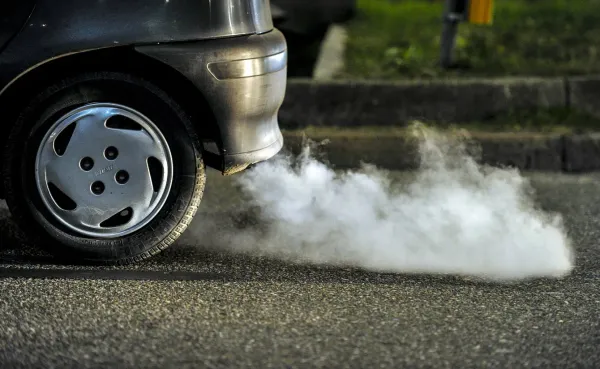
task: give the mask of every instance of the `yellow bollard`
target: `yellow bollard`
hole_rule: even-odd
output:
[[[493,16],[493,0],[469,0],[468,18],[468,22],[475,24],[483,24],[487,25],[492,24]]]

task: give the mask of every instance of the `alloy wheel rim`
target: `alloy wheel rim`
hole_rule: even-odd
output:
[[[35,167],[36,184],[43,203],[54,218],[70,229],[82,235],[103,239],[119,237],[133,233],[148,224],[160,211],[169,195],[173,180],[173,161],[168,143],[156,125],[140,112],[126,106],[112,103],[95,103],[82,106],[67,113],[54,123],[42,140],[36,156]]]

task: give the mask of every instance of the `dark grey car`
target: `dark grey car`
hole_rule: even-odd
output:
[[[32,242],[48,247],[58,255],[80,261],[107,263],[134,262],[154,255],[174,242],[190,223],[201,201],[205,180],[205,164],[228,174],[240,172],[252,164],[269,159],[281,149],[283,141],[276,116],[284,97],[286,82],[287,50],[285,38],[272,24],[269,0],[5,0],[0,15],[0,114],[6,134],[1,136],[3,181],[0,190],[15,218]]]

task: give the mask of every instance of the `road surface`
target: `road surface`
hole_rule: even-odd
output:
[[[202,240],[183,239],[181,243],[148,262],[129,267],[99,268],[54,265],[43,253],[19,245],[19,238],[8,218],[0,220],[1,250],[0,263],[0,368],[119,368],[299,368],[303,367],[410,368],[597,368],[600,362],[600,176],[533,175],[539,201],[545,208],[562,212],[576,248],[577,267],[569,277],[559,280],[538,280],[506,285],[491,284],[463,278],[371,273],[352,269],[294,265],[269,259],[215,252],[202,246]],[[212,214],[223,214],[235,207],[236,196],[227,179],[212,176],[198,224]]]

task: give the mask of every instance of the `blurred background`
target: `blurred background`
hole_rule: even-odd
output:
[[[345,23],[354,17],[356,13],[357,4],[356,0],[321,0],[317,1],[295,0],[271,0],[272,13],[275,26],[285,34],[289,49],[288,72],[289,77],[311,77],[327,31],[332,24]]]
[[[333,77],[352,79],[366,78],[375,79],[390,79],[429,78],[451,76],[558,76],[587,74],[600,72],[598,49],[600,45],[600,0],[498,0],[494,2],[493,23],[489,25],[460,24],[455,46],[454,57],[459,68],[445,69],[439,67],[439,52],[444,0],[271,0],[275,23],[285,34],[289,43],[289,77],[311,77],[328,29],[335,24],[342,24],[347,34],[342,70]]]

